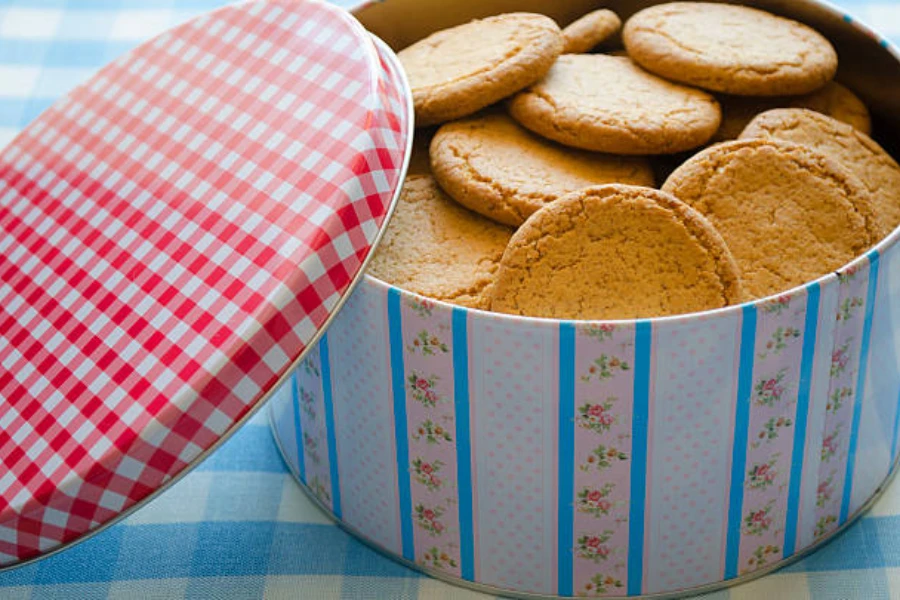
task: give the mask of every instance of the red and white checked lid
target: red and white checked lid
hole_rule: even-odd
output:
[[[303,353],[358,278],[391,209],[409,151],[412,125],[408,90],[394,56],[376,43],[347,12],[314,0],[269,0],[224,8],[169,31],[114,62],[39,117],[0,154],[0,569],[43,555],[110,522],[181,474],[253,410]]]

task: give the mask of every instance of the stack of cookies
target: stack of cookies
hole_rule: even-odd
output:
[[[829,40],[803,24],[748,7],[718,3],[676,2],[646,8],[624,23],[608,9],[592,12],[563,29],[543,14],[512,13],[479,20],[433,34],[398,53],[412,86],[418,131],[409,173],[396,213],[368,272],[390,283],[419,294],[468,307],[525,316],[576,319],[648,318],[709,310],[776,294],[833,271],[865,252],[900,224],[900,167],[872,138],[868,108],[852,91],[834,81],[839,59]],[[621,31],[624,51],[610,47]]]

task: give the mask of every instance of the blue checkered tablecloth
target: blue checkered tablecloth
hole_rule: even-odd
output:
[[[381,556],[336,528],[308,502],[287,472],[273,442],[264,414],[260,414],[200,467],[134,516],[75,547],[29,566],[0,574],[0,600],[35,598],[87,599],[98,598],[439,598],[454,599],[486,597],[430,580]],[[60,96],[98,68],[143,40],[201,12],[222,5],[224,0],[0,0],[0,147]],[[706,596],[711,599],[873,599],[900,598],[900,486],[897,482],[861,521],[815,555],[756,582]],[[900,43],[900,0],[881,1],[837,0],[841,7]]]

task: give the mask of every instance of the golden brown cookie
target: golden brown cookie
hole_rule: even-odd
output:
[[[701,215],[670,195],[648,188],[606,184],[575,192],[539,210],[514,235],[502,259],[495,283],[490,293],[492,310],[511,314],[564,319],[619,319],[657,317],[719,308],[738,300],[741,295],[737,267],[721,237]]]
[[[430,176],[412,176],[407,178],[395,212],[367,272],[389,283],[425,296],[472,308],[488,309],[488,301],[484,295],[493,282],[500,258],[512,234],[512,230],[492,222],[464,208],[445,195]]]
[[[746,301],[782,292],[815,279],[846,264],[866,251],[880,236],[869,192],[855,176],[835,161],[801,146],[772,140],[756,139],[728,142],[707,149],[687,161],[670,176],[663,188],[705,215],[722,235],[740,267]]]
[[[756,96],[796,95],[809,93],[821,87],[833,78],[837,69],[837,54],[828,40],[806,25],[756,9],[737,5],[699,2],[673,2],[653,6],[637,13],[626,23],[623,32],[623,40],[630,56],[645,68],[666,78],[722,93]]]
[[[594,55],[562,55],[543,80],[515,96],[509,103],[510,114],[524,126],[545,137],[573,147],[615,154],[644,155],[673,153],[698,147],[708,141],[719,127],[721,116],[718,104],[712,96],[704,92],[667,81],[643,70],[628,58],[596,54]]]
[[[562,31],[564,43],[563,54],[578,54],[585,53],[617,34],[621,27],[621,20],[613,11],[606,9],[600,9],[587,14],[565,27]]]
[[[451,197],[471,209],[504,224],[519,226],[532,214],[543,206],[570,192],[594,185],[606,183],[619,183],[654,186],[653,173],[648,161],[640,157],[624,157],[574,150],[539,137],[522,128],[505,113],[495,112],[446,124],[435,135],[431,148],[432,171],[436,180]]]
[[[880,225],[885,232],[890,232],[900,224],[900,165],[870,137],[851,126],[814,111],[802,109],[776,109],[757,116],[741,135],[741,139],[766,138],[796,143],[833,158],[855,174],[871,194],[874,209]]]
[[[712,140],[716,142],[737,139],[753,118],[766,111],[778,108],[805,108],[825,114],[854,127],[865,134],[871,134],[871,118],[867,107],[851,90],[836,82],[831,82],[811,94],[801,96],[764,98],[760,97],[720,96],[719,101],[723,112],[722,124]]]
[[[544,76],[562,50],[562,35],[556,23],[548,17],[531,13],[510,13],[472,22],[435,33],[399,52],[398,56],[411,84],[417,126],[433,125],[472,114],[528,86]]]

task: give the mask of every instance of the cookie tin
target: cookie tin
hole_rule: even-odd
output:
[[[840,271],[775,297],[707,313],[638,321],[580,322],[520,318],[471,310],[425,299],[367,276],[325,334],[270,405],[272,427],[286,461],[309,495],[348,531],[393,558],[442,579],[495,594],[523,597],[662,597],[714,589],[766,573],[828,541],[865,509],[893,472],[897,460],[900,413],[900,229]],[[874,112],[881,141],[890,149],[900,138],[900,55],[887,41],[828,5],[813,1],[757,1],[750,4],[811,24],[833,41],[842,58],[842,79],[863,96]],[[484,0],[441,3],[431,0],[387,0],[355,11],[363,25],[399,49],[434,31],[478,17],[514,10],[544,12],[565,24],[599,6],[591,1]],[[620,0],[603,3],[624,18],[655,2]]]
[[[20,565],[82,539],[136,509],[187,472],[249,418],[314,344],[353,288],[392,211],[410,153],[413,121],[409,89],[394,56],[345,11],[314,0],[270,0],[227,7],[196,19],[158,37],[112,63],[44,113],[0,152],[0,569]]]

